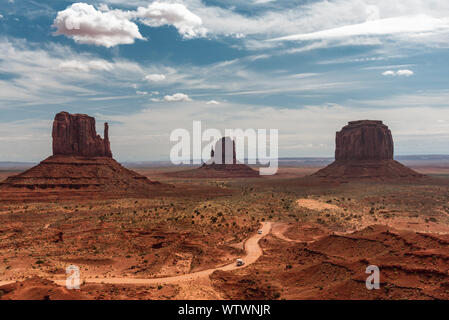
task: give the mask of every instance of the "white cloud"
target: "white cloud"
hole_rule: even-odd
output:
[[[73,70],[81,71],[85,72],[89,72],[90,70],[109,71],[113,69],[113,64],[110,63],[104,60],[94,60],[86,61],[72,60],[68,60],[70,61],[65,61],[60,63],[59,66],[60,69]]]
[[[414,72],[411,70],[407,70],[408,69],[404,70],[398,70],[397,73],[398,76],[406,76],[408,77],[414,75]]]
[[[172,95],[168,95],[164,96],[164,101],[169,102],[177,102],[181,101],[186,102],[191,101],[191,99],[188,95],[181,93],[176,93]]]
[[[273,39],[269,41],[283,41],[288,40],[293,41],[316,40],[351,37],[358,36],[368,36],[391,35],[403,33],[420,33],[445,30],[445,31],[449,31],[449,19],[446,18],[442,19],[435,18],[425,15],[416,15],[374,20],[370,20],[360,24],[349,25],[341,27],[316,32],[292,35]]]
[[[443,45],[447,42],[449,1],[409,0],[405,2],[386,0],[324,0],[308,1],[296,6],[285,6],[281,3],[277,6],[261,6],[261,10],[251,15],[238,13],[236,8],[261,3],[272,2],[268,0],[254,0],[249,3],[234,1],[226,8],[215,6],[200,0],[157,1],[150,4],[143,0],[127,1],[127,7],[140,6],[135,10],[111,10],[104,5],[102,11],[110,13],[121,19],[140,22],[151,26],[172,25],[176,27],[181,35],[186,38],[201,37],[207,34],[243,38],[242,43],[248,48],[272,47],[270,42],[265,42],[266,38],[287,39],[297,36],[301,39],[322,40],[332,40],[336,42],[321,42],[320,47],[346,45],[341,42],[342,38],[355,37],[359,38],[354,45],[367,45],[365,37],[378,37],[380,43],[386,35],[400,41]],[[117,0],[103,0],[111,4],[122,4]],[[297,34],[300,29],[302,34]]]
[[[0,19],[4,18],[3,17],[2,13],[1,15],[0,13]]]
[[[136,91],[136,94],[139,95],[148,95],[148,92],[144,91],[138,91],[140,90]]]
[[[181,35],[186,38],[203,37],[206,33],[206,29],[202,25],[202,19],[187,9],[183,4],[177,3],[165,3],[156,1],[146,7],[139,7],[135,13],[135,17],[139,18],[141,22],[149,26],[156,27],[167,25],[172,25],[176,27]]]
[[[216,105],[221,104],[219,102],[214,100],[211,100],[209,101],[205,104],[212,105]]]
[[[145,80],[151,81],[153,82],[157,82],[162,81],[166,79],[166,76],[163,74],[149,74],[145,76]]]
[[[139,7],[134,11],[112,10],[105,4],[100,5],[98,11],[94,6],[84,3],[75,3],[58,13],[54,21],[53,26],[57,29],[55,35],[65,35],[72,38],[78,43],[91,44],[102,46],[111,47],[123,44],[132,44],[137,39],[146,40],[140,33],[138,26],[132,21],[135,20],[152,27],[159,27],[165,25],[173,25],[184,38],[188,38],[201,37],[206,35],[206,29],[202,26],[202,22],[201,18],[190,11],[185,5],[178,3],[167,3],[155,1],[146,7]]]
[[[403,70],[394,71],[392,70],[388,70],[382,73],[382,75],[387,76],[404,76],[409,77],[415,74],[414,73],[412,70],[405,69]]]
[[[53,26],[57,29],[55,35],[65,35],[74,39],[75,42],[86,44],[92,44],[100,46],[111,47],[122,44],[130,44],[134,43],[135,39],[144,39],[140,33],[137,25],[129,20],[122,18],[112,12],[104,12],[96,10],[93,6],[85,3],[75,3],[62,11],[58,12],[57,16],[54,21]]]
[[[242,34],[247,37],[241,43],[248,48],[260,49],[273,43],[265,41],[269,38],[282,38],[299,34],[307,38],[315,38],[311,41],[326,39],[334,41],[327,43],[332,47],[348,45],[340,43],[344,38],[336,38],[332,32],[342,32],[346,34],[356,34],[351,36],[347,35],[345,41],[350,37],[359,37],[361,46],[368,34],[377,33],[380,35],[371,35],[370,38],[379,37],[378,42],[386,43],[387,38],[393,38],[397,41],[408,43],[447,46],[447,38],[449,31],[447,27],[447,19],[449,15],[449,1],[409,0],[405,1],[393,0],[326,0],[304,1],[296,5],[284,5],[291,2],[276,2],[276,6],[268,6],[269,10],[263,8],[252,15],[239,13],[235,8],[243,5],[241,1],[225,8],[209,5],[200,0],[183,0],[188,6],[190,10],[202,18],[204,27],[208,29],[208,34],[231,36]],[[324,42],[321,46],[326,47]],[[332,30],[331,34],[326,33]]]

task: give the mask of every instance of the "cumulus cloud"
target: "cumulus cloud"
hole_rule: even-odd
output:
[[[219,102],[214,100],[211,100],[209,101],[205,104],[212,105],[216,105],[221,104]]]
[[[155,1],[147,7],[139,7],[135,13],[134,12],[135,17],[139,18],[142,23],[152,27],[157,27],[165,25],[173,25],[183,37],[188,38],[200,37],[206,35],[206,29],[202,25],[202,19],[186,8],[183,4],[177,3],[166,3]]]
[[[85,44],[92,44],[100,46],[111,47],[122,44],[130,44],[134,43],[135,39],[144,39],[140,33],[137,25],[129,20],[118,16],[113,12],[104,12],[97,10],[91,5],[84,3],[75,3],[62,11],[58,12],[53,24],[56,29],[55,35],[64,35],[73,38],[74,42]]]
[[[181,102],[179,101],[185,102],[192,101],[190,97],[188,95],[181,93],[176,93],[172,95],[168,95],[164,96],[164,101],[169,102]]]
[[[112,10],[106,5],[100,5],[98,11],[94,6],[84,3],[75,3],[58,13],[54,21],[53,25],[56,29],[55,35],[64,35],[73,38],[75,42],[110,47],[123,44],[130,44],[134,43],[135,39],[146,39],[140,34],[138,26],[133,21],[137,20],[139,22],[152,27],[159,27],[165,25],[173,25],[184,38],[192,38],[206,35],[206,29],[202,26],[202,22],[201,18],[190,11],[183,4],[175,3],[165,3],[156,1],[145,7],[139,7],[134,11]]]
[[[403,70],[394,71],[392,70],[388,70],[382,73],[382,75],[387,76],[402,76],[409,77],[415,74],[414,73],[412,70],[405,69]]]
[[[166,79],[166,76],[163,74],[149,74],[145,76],[145,80],[151,81],[153,82],[157,82],[162,81]]]
[[[73,70],[77,71],[88,72],[91,70],[107,71],[111,71],[113,68],[113,64],[110,63],[104,60],[94,60],[88,61],[72,60],[68,60],[70,61],[65,61],[60,63],[59,66],[60,69],[69,70]]]
[[[4,18],[3,17],[2,13],[1,15],[0,13],[0,19]]]

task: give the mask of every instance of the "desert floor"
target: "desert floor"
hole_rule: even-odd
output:
[[[317,171],[312,167],[283,167],[276,176],[255,178],[191,179],[176,178],[166,173],[190,168],[142,168],[135,170],[154,180],[175,185],[177,195],[152,198],[46,202],[0,202],[0,299],[449,299],[449,167],[416,167],[431,178],[415,182],[380,182],[316,183],[302,177]],[[80,290],[65,289],[66,269],[69,265],[78,265],[82,282]],[[380,267],[381,289],[366,290],[366,268],[369,264]],[[179,190],[186,185],[211,188],[214,192],[194,194],[194,188]],[[235,265],[236,258],[242,258],[246,263],[242,268]],[[1,170],[0,180],[14,173]]]

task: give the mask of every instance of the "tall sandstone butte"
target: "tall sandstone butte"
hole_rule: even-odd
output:
[[[108,131],[108,124],[105,122],[104,133],[104,140],[96,133],[95,118],[89,116],[84,114],[70,114],[66,112],[61,112],[56,115],[54,120],[52,133],[53,141],[53,155],[73,155],[89,157],[107,157],[112,158],[112,151],[111,153]]]
[[[335,161],[331,164],[315,173],[313,176],[328,179],[371,179],[378,180],[402,178],[418,178],[423,176],[393,159],[394,151],[394,146],[391,131],[381,121],[369,120],[350,121],[341,131],[336,133],[336,140]]]
[[[108,123],[105,124],[104,139],[97,135],[95,127],[95,119],[87,115],[62,112],[55,116],[52,133],[53,139],[53,155],[44,160],[36,166],[22,173],[8,178],[0,184],[0,200],[40,200],[109,198],[126,197],[131,196],[144,197],[153,196],[164,189],[168,190],[168,186],[150,180],[146,177],[124,167],[112,158],[108,133]]]

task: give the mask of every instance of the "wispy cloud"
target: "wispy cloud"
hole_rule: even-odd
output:
[[[418,15],[414,16],[407,16],[382,19],[351,25],[315,32],[302,34],[298,34],[272,39],[269,41],[297,41],[316,40],[342,38],[361,36],[371,36],[390,35],[412,33],[419,33],[443,31],[449,31],[449,18],[435,18],[425,15]]]

